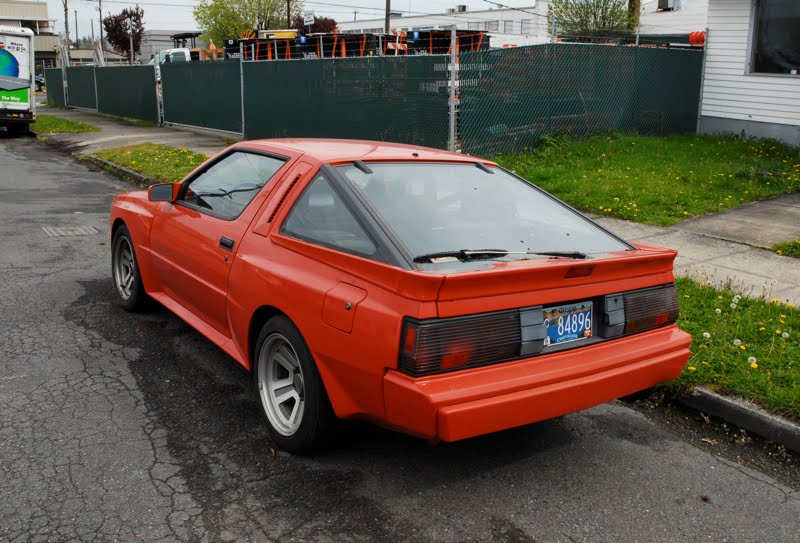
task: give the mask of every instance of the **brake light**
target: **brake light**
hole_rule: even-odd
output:
[[[472,367],[515,359],[519,357],[521,341],[520,310],[512,310],[479,315],[421,321],[414,319],[405,319],[401,340],[402,349],[400,355],[399,366],[401,370],[415,377],[468,367]]]
[[[650,288],[605,296],[601,303],[601,313],[602,323],[600,327],[600,335],[606,339],[643,331],[676,322],[679,314],[678,298],[674,283]]]

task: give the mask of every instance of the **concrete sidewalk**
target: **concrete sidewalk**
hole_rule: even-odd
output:
[[[765,295],[800,305],[800,259],[775,254],[766,249],[776,243],[800,238],[800,193],[794,193],[685,221],[671,227],[660,227],[605,217],[595,218],[599,223],[627,240],[678,249],[679,255],[676,265],[676,274],[690,276],[722,286],[729,286],[744,293],[756,296]],[[100,132],[77,134],[59,134],[47,136],[79,156],[114,147],[150,142],[185,148],[211,156],[224,148],[231,142],[222,137],[165,127],[143,127],[77,110],[67,110],[42,107],[38,113],[82,121],[100,127]]]

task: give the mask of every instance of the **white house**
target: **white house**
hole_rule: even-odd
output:
[[[800,0],[709,0],[707,50],[702,91],[700,130],[705,133],[719,133],[724,132],[779,139],[791,144],[800,145]]]
[[[692,32],[705,30],[707,22],[707,11],[709,0],[642,0],[640,13],[639,28],[640,33],[644,35],[684,35]]]
[[[415,30],[443,30],[455,25],[458,30],[479,30],[491,33],[491,47],[501,47],[505,44],[524,45],[550,42],[547,18],[549,1],[545,0],[528,1],[530,5],[517,7],[513,9],[494,9],[469,11],[465,5],[459,5],[443,13],[419,15],[406,15],[400,12],[393,12],[389,22],[392,30],[411,32]],[[371,33],[382,32],[384,28],[384,18],[339,22],[338,27],[344,33]]]

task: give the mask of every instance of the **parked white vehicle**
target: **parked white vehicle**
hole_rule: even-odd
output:
[[[31,123],[35,121],[35,102],[33,93],[34,85],[34,62],[33,31],[26,28],[0,26],[0,128],[4,128],[9,132],[27,132]]]
[[[159,52],[150,59],[149,65],[155,65],[156,74],[157,80],[161,80],[160,67],[161,64],[172,62],[189,62],[191,59],[191,51],[187,48],[178,48],[174,49],[166,49]]]

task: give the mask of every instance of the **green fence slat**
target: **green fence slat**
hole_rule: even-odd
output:
[[[446,148],[448,132],[448,89],[447,56],[415,56],[411,57],[371,57],[252,62],[244,62],[245,138],[279,137],[313,137],[361,139],[401,142],[440,148]]]
[[[88,66],[86,67],[70,67],[66,68],[67,82],[68,86],[67,95],[68,105],[71,107],[78,107],[96,110],[96,99],[94,73],[94,67]]]
[[[207,62],[164,63],[160,68],[165,122],[195,126],[241,133],[241,109],[240,66],[239,61],[215,61]]]
[[[158,122],[157,88],[154,67],[149,65],[132,66],[97,67],[95,72],[97,88],[97,108],[99,112],[130,118],[154,122]]]
[[[63,89],[62,72],[60,68],[49,68],[44,70],[46,89],[47,102],[49,106],[65,107]]]
[[[661,135],[690,133],[695,131],[701,79],[703,51],[657,47],[636,47],[554,43],[525,47],[461,53],[459,70],[459,139],[464,152],[489,155],[501,152],[521,152],[534,146],[542,135],[567,134],[578,137],[614,131]]]

